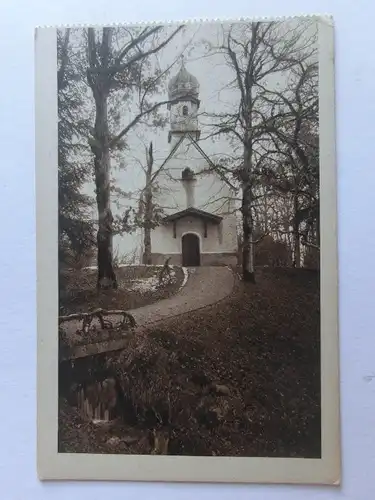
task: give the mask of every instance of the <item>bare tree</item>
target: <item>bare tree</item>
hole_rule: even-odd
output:
[[[269,86],[267,81],[279,75],[284,75],[299,63],[309,58],[313,50],[314,40],[305,36],[306,25],[291,26],[287,23],[267,22],[257,22],[255,23],[238,23],[229,27],[226,32],[223,26],[223,43],[217,47],[211,47],[211,51],[219,51],[225,54],[227,63],[234,75],[231,85],[239,93],[238,107],[231,112],[213,115],[217,120],[213,125],[216,130],[215,134],[227,134],[242,148],[242,161],[236,172],[240,183],[242,194],[242,226],[243,240],[242,259],[243,277],[245,281],[255,282],[254,267],[254,244],[253,237],[254,225],[252,208],[254,196],[254,190],[257,179],[258,163],[262,158],[258,147],[268,139],[270,105],[263,97]]]
[[[159,102],[150,102],[150,97],[158,91],[158,87],[165,72],[158,70],[152,71],[149,58],[165,47],[183,27],[179,26],[161,40],[164,31],[162,26],[149,26],[144,28],[107,28],[97,31],[93,28],[87,29],[87,51],[88,57],[87,80],[95,102],[95,123],[90,142],[91,149],[94,156],[94,168],[98,214],[97,244],[98,248],[98,287],[109,287],[118,288],[112,260],[113,218],[110,201],[110,182],[111,154],[117,149],[123,148],[126,135],[139,123],[169,101]],[[115,133],[110,128],[109,120],[110,116],[109,99],[117,90],[127,99],[133,92],[138,91],[139,107],[137,112],[119,132]]]
[[[291,198],[293,206],[293,216],[291,222],[293,238],[293,248],[295,267],[301,267],[301,243],[309,245],[319,246],[319,149],[318,126],[318,66],[316,61],[311,62],[301,62],[291,71],[291,81],[287,89],[283,92],[265,92],[264,97],[276,112],[275,119],[268,121],[271,140],[274,146],[277,160],[272,163],[269,161],[269,168],[264,168],[263,173],[268,183]],[[307,241],[313,234],[317,241]]]
[[[148,150],[146,147],[146,168],[144,169],[145,173],[145,186],[141,194],[139,204],[140,202],[140,225],[143,229],[143,236],[144,252],[142,258],[144,264],[152,264],[151,233],[151,229],[156,225],[153,201],[153,183],[156,177],[153,173],[154,158],[153,155],[153,146],[151,141]]]

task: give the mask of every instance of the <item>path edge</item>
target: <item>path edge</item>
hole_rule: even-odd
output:
[[[65,362],[71,360],[79,359],[100,354],[121,350],[125,348],[130,338],[130,334],[135,334],[138,332],[144,332],[154,327],[190,313],[207,309],[224,301],[234,292],[240,281],[237,272],[229,266],[226,267],[232,275],[233,281],[231,289],[227,295],[208,305],[195,308],[185,312],[172,315],[165,318],[129,329],[123,338],[88,344],[74,346],[71,348],[66,348],[66,354],[59,357],[59,362]]]

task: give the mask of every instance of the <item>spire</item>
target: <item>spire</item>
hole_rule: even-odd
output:
[[[177,141],[179,137],[187,132],[194,135],[198,141],[200,132],[199,130],[197,114],[200,105],[199,96],[199,84],[197,78],[187,71],[185,64],[185,59],[182,54],[180,57],[180,67],[176,75],[171,78],[168,87],[168,92],[170,103],[168,103],[168,108],[171,113],[170,125],[171,127],[168,136],[168,141],[174,145],[173,136]]]
[[[169,96],[170,99],[177,99],[186,97],[196,99],[198,99],[199,91],[199,84],[197,78],[187,71],[185,63],[184,55],[180,55],[180,68],[178,72],[170,81],[168,86]]]

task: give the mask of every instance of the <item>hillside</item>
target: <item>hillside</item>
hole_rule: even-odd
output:
[[[213,306],[171,320],[141,336],[133,337],[126,350],[107,355],[106,362],[110,373],[116,377],[121,387],[122,403],[122,419],[109,429],[81,423],[74,410],[61,397],[59,448],[62,452],[141,453],[157,452],[157,440],[166,439],[168,454],[254,456],[320,457],[320,343],[319,274],[310,270],[265,268],[258,272],[256,285],[239,282],[237,288],[231,297]]]

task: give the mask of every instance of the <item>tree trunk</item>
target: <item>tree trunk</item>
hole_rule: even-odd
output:
[[[316,219],[316,243],[320,248],[320,216],[319,201],[318,203],[318,207]]]
[[[97,253],[98,275],[97,284],[98,288],[117,288],[117,282],[113,266],[113,234],[112,229],[113,217],[110,204],[110,153],[108,145],[109,139],[109,134],[107,116],[107,105],[108,93],[98,88],[95,93],[96,109],[95,132],[94,143],[91,148],[94,154],[96,196],[99,224],[97,236],[98,255]]]
[[[243,281],[255,283],[254,260],[254,250],[253,237],[254,229],[252,209],[252,153],[252,141],[249,132],[251,129],[251,114],[250,110],[251,94],[251,89],[249,90],[250,100],[248,107],[249,111],[247,116],[248,124],[246,138],[244,146],[244,159],[242,177],[242,215],[243,237],[242,267]]]
[[[251,208],[252,200],[252,192],[250,179],[247,172],[246,179],[243,183],[242,188],[242,220],[243,238],[242,261],[242,272],[244,281],[255,283],[254,262],[253,226],[253,221]]]
[[[300,239],[300,233],[299,235],[300,224],[298,216],[298,212],[299,208],[298,203],[298,197],[295,193],[293,202],[294,204],[293,230],[293,245],[294,263],[294,267],[300,268],[301,264]]]
[[[96,191],[96,199],[98,211],[97,254],[98,275],[97,288],[117,288],[117,282],[113,267],[112,243],[113,239],[113,217],[110,204],[110,150],[109,145],[110,137],[108,123],[108,98],[110,86],[110,79],[105,72],[101,73],[95,71],[91,75],[90,70],[95,70],[100,66],[104,69],[108,67],[110,59],[112,28],[103,28],[101,43],[97,44],[94,28],[88,28],[87,32],[89,67],[87,74],[88,82],[93,94],[95,102],[95,125],[93,135],[90,142],[92,152],[94,156],[94,168]]]
[[[266,192],[264,195],[264,233],[267,234],[269,230],[269,216],[268,212],[269,208],[268,203],[268,195]]]
[[[144,195],[144,219],[143,223],[144,229],[144,251],[143,260],[144,264],[148,265],[152,264],[151,232],[153,213],[153,208],[152,203],[153,199],[152,190],[152,179],[153,157],[153,146],[151,141],[148,151],[146,149],[147,170],[146,168],[146,181]]]
[[[242,203],[243,225],[243,239],[242,262],[242,272],[244,281],[255,283],[254,262],[254,246],[252,241],[253,237],[253,224],[251,210],[251,191],[250,186],[244,186],[243,189]]]
[[[143,263],[146,265],[150,265],[152,264],[151,245],[151,232],[149,228],[144,228],[144,248]]]
[[[152,261],[151,234],[152,210],[152,198],[151,187],[147,189],[145,197],[145,209],[144,232],[144,264],[151,265]]]

